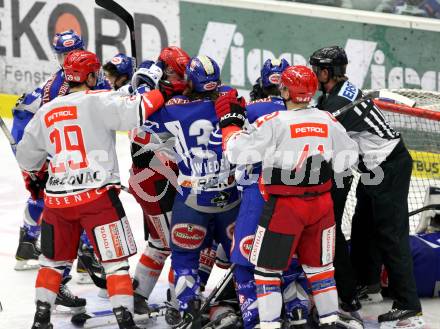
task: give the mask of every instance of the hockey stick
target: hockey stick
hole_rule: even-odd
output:
[[[388,100],[406,105],[407,106],[412,107],[415,105],[415,101],[411,100],[411,99],[396,93],[385,90],[372,91],[367,93],[360,98],[344,106],[338,110],[332,113],[335,118],[343,114],[349,110],[355,107],[361,103],[367,100],[378,98],[384,100]]]
[[[364,101],[380,97],[380,91],[373,91],[366,94],[360,98],[346,105],[332,113],[334,117],[337,117],[345,113],[349,110],[355,107]]]
[[[131,51],[134,62],[133,68],[136,69],[136,61],[137,57],[136,50],[136,44],[134,30],[134,19],[132,15],[120,5],[116,2],[112,0],[95,0],[95,3],[99,6],[111,12],[117,16],[124,21],[128,28],[129,29],[131,46]]]
[[[17,144],[15,140],[5,123],[1,116],[0,117],[0,127],[8,140],[15,154]]]
[[[235,267],[234,262],[229,268],[223,278],[212,291],[206,299],[204,303],[201,307],[199,311],[197,312],[193,318],[184,318],[184,322],[175,328],[184,329],[191,325],[194,320],[199,319],[206,312],[210,305],[212,300],[218,297],[228,284],[233,275],[233,271]]]
[[[410,212],[408,213],[409,217],[410,217],[424,211],[431,210],[440,210],[440,204],[432,204],[428,205]]]
[[[106,278],[99,277],[92,269],[93,267],[93,259],[87,255],[83,254],[81,250],[78,250],[77,258],[81,260],[82,264],[83,263],[86,270],[90,277],[93,282],[98,288],[105,289],[107,288],[107,282]]]
[[[89,312],[76,314],[71,317],[71,322],[76,326],[83,328],[91,328],[106,327],[113,324],[116,324],[116,319],[112,310],[103,310],[101,311]],[[146,321],[150,319],[154,319],[165,315],[166,307],[162,305],[157,305],[157,308],[153,311],[147,314],[134,314],[133,317],[134,322],[137,323]]]

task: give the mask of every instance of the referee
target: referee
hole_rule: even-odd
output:
[[[347,131],[351,138],[358,143],[360,155],[358,167],[362,175],[356,190],[357,204],[353,218],[352,235],[352,251],[353,268],[350,262],[347,244],[341,230],[341,224],[346,198],[351,185],[350,177],[345,179],[345,186],[334,189],[333,194],[337,227],[335,266],[335,276],[342,309],[351,312],[358,310],[360,305],[356,295],[356,283],[371,284],[379,281],[380,264],[384,264],[388,272],[390,287],[394,294],[393,310],[379,316],[379,322],[396,321],[406,319],[418,324],[423,322],[420,302],[416,292],[412,261],[409,245],[409,224],[407,200],[412,168],[412,159],[398,132],[394,130],[371,100],[367,100],[337,118]],[[348,60],[344,48],[333,46],[316,50],[310,58],[310,63],[319,80],[322,94],[318,102],[318,109],[333,112],[363,96],[362,91],[352,84],[345,75]]]

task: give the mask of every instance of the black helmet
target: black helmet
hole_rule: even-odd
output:
[[[322,68],[333,68],[329,71],[331,71],[332,76],[341,76],[345,75],[345,68],[348,63],[347,55],[344,49],[338,46],[333,46],[329,47],[326,47],[316,50],[311,56],[309,60],[310,65],[315,66]]]

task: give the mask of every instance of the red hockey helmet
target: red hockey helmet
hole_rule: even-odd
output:
[[[182,79],[184,77],[185,69],[187,64],[189,63],[190,59],[189,55],[182,49],[178,47],[174,46],[163,48],[160,54],[158,60],[163,62],[166,66],[170,66]]]
[[[69,53],[64,60],[63,67],[65,75],[67,81],[76,82],[84,82],[87,78],[88,74],[91,73],[97,72],[100,70],[101,66],[100,62],[97,56],[93,53],[88,51],[82,50],[78,50]]]
[[[312,98],[315,94],[318,88],[318,80],[314,72],[309,68],[305,66],[299,65],[294,66],[290,66],[284,70],[281,76],[280,89],[284,88],[288,88],[290,100],[294,103],[306,103],[310,102]]]

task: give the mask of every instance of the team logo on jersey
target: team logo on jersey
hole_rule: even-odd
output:
[[[63,46],[66,47],[70,47],[74,45],[75,43],[76,42],[72,39],[67,40],[63,41]]]
[[[44,118],[46,126],[47,127],[49,127],[55,123],[60,121],[67,120],[72,120],[77,119],[77,110],[76,106],[66,106],[64,107],[59,107],[52,110],[47,113]]]
[[[279,73],[275,73],[271,75],[270,75],[268,79],[272,84],[278,84],[280,83],[280,79],[281,75]]]
[[[122,58],[118,56],[117,56],[115,58],[114,56],[111,60],[111,63],[115,65],[121,64],[122,62]]]
[[[228,202],[230,197],[230,193],[224,191],[220,191],[219,194],[212,199],[211,202],[212,203],[219,207],[223,207],[223,206],[227,205]]]
[[[184,249],[196,249],[200,247],[206,235],[206,229],[202,226],[194,224],[188,223],[180,223],[182,224],[177,224],[173,226],[171,235],[172,237],[172,241],[175,245]]]
[[[250,235],[241,239],[239,247],[240,247],[240,251],[244,258],[248,259],[251,253],[252,249],[253,242],[254,238],[254,235]]]
[[[204,90],[208,91],[212,91],[212,90],[216,89],[217,85],[218,85],[217,82],[210,82],[208,83],[207,83],[203,86]]]
[[[302,123],[298,124],[294,124],[290,125],[291,131],[291,138],[312,137],[320,137],[327,138],[328,136],[328,127],[326,124],[316,123]]]

